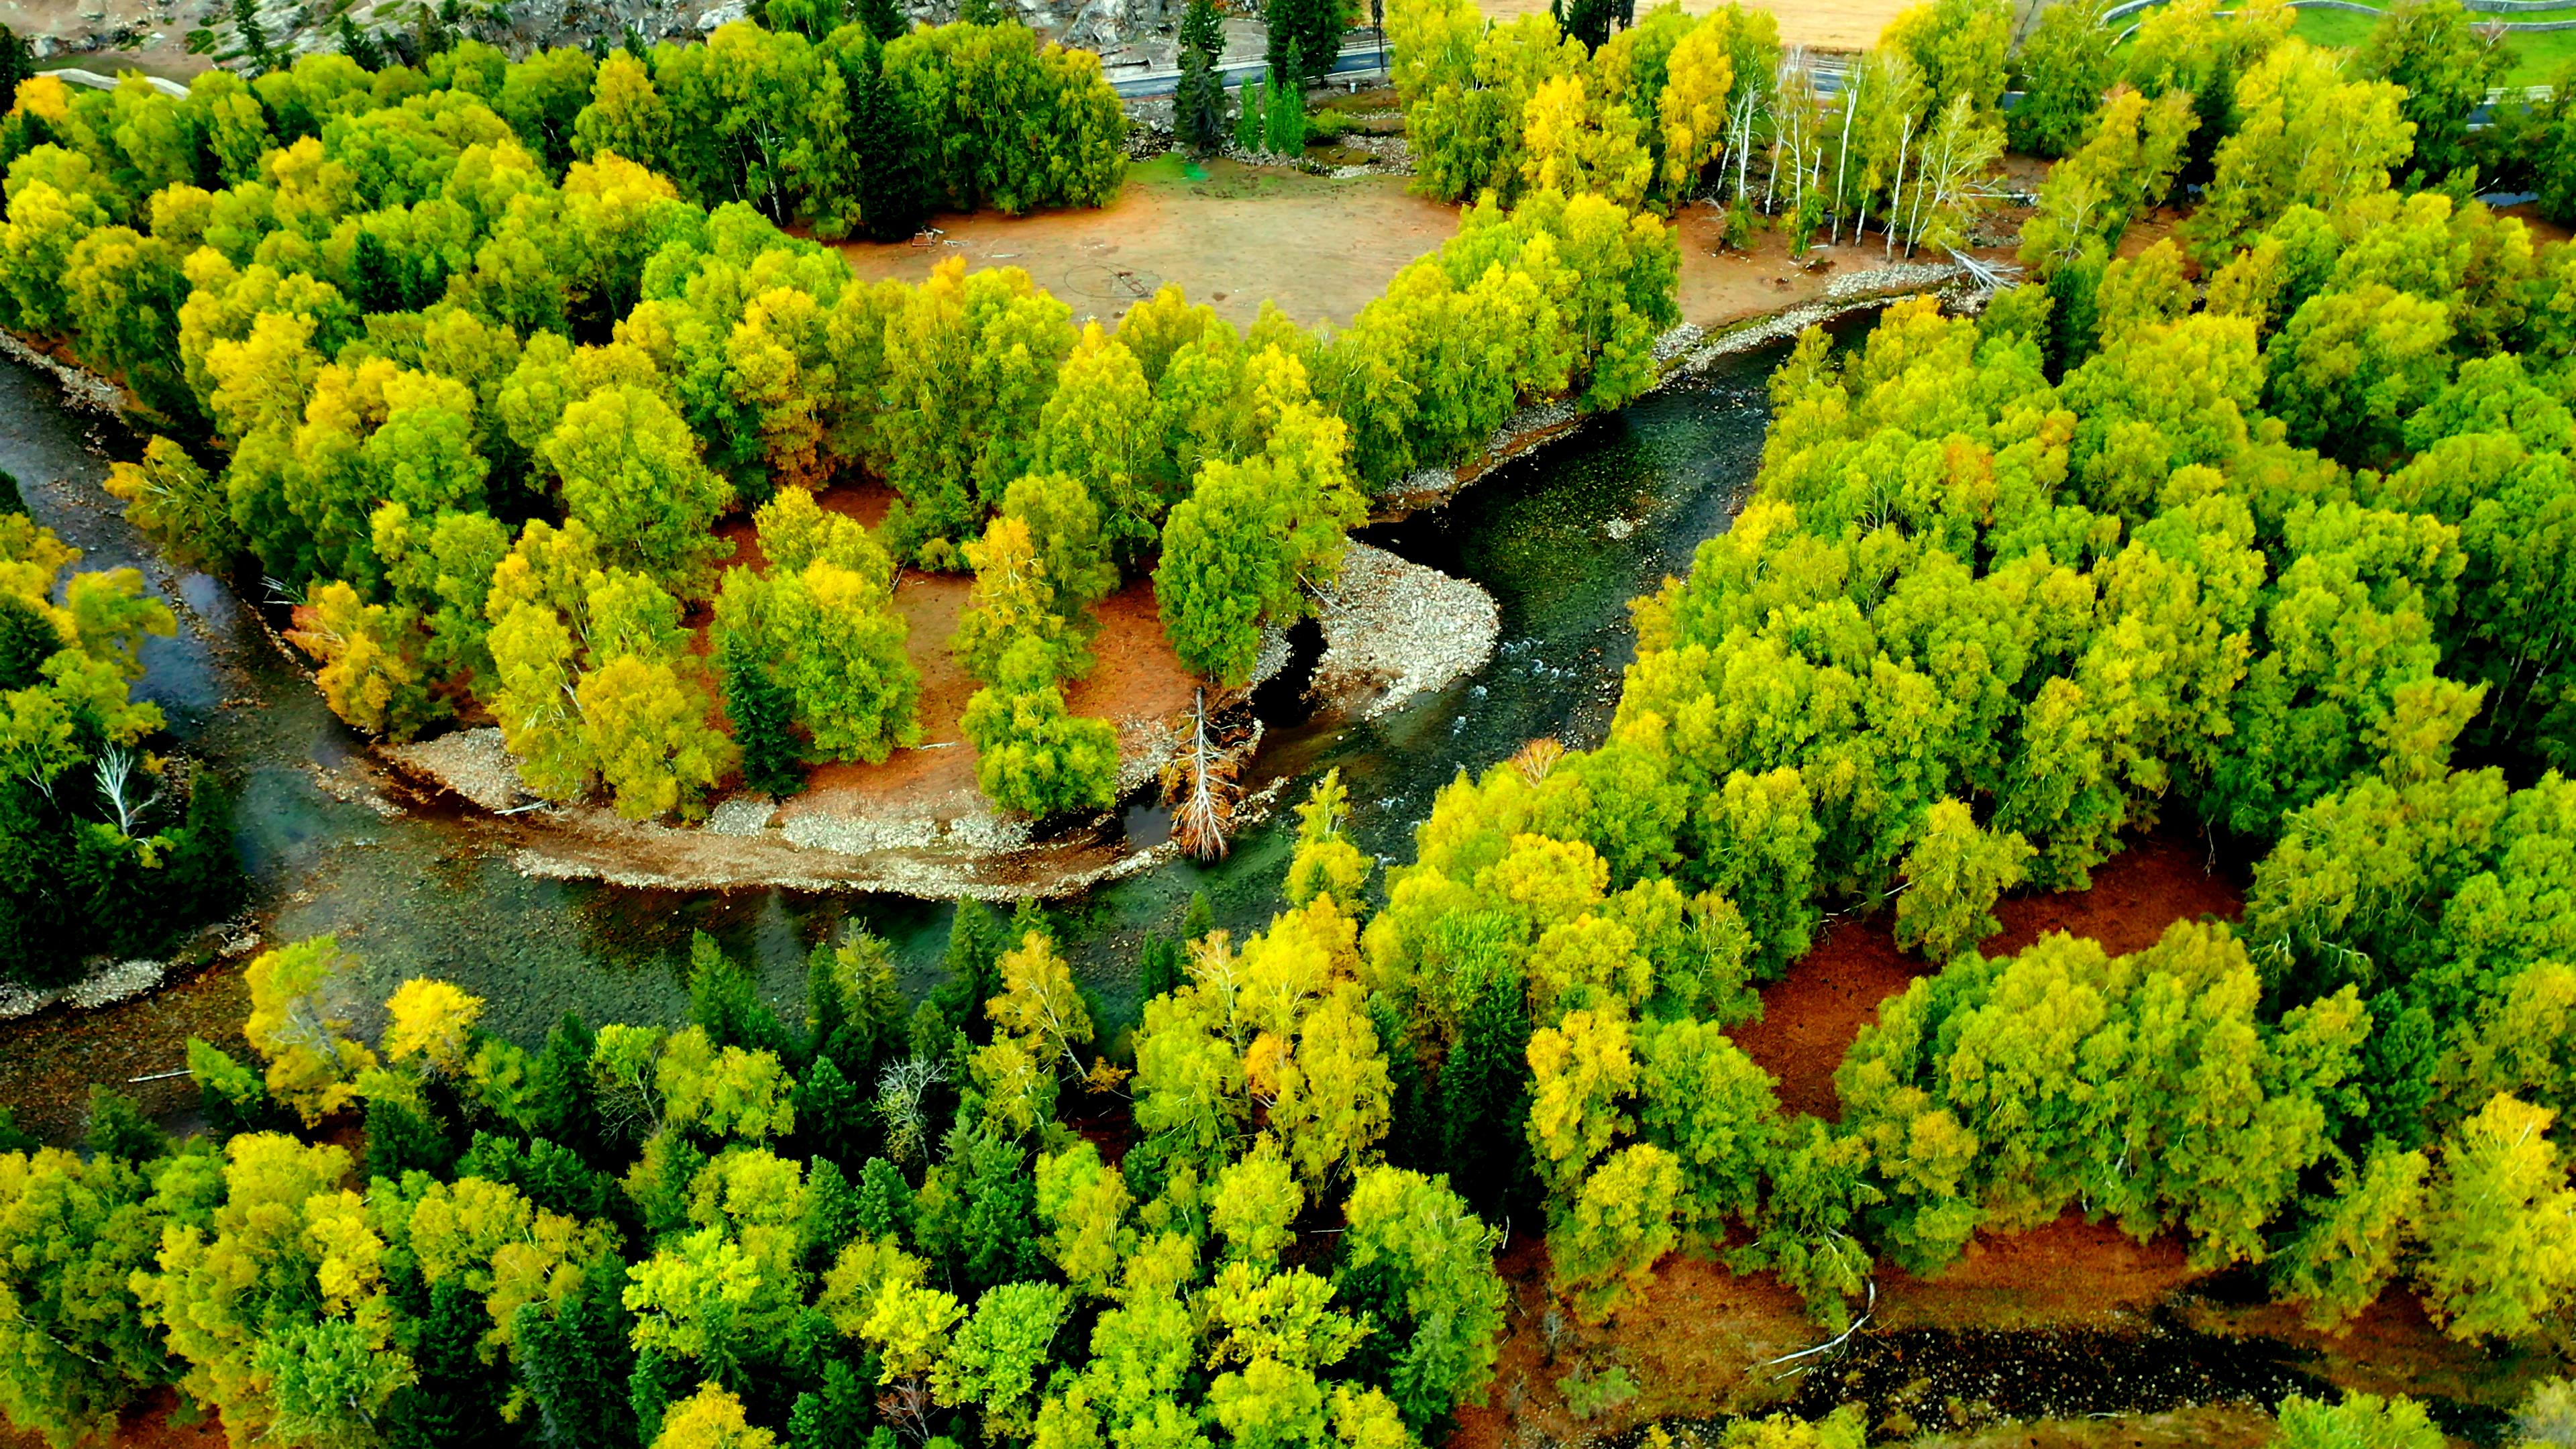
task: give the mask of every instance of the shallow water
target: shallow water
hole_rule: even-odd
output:
[[[274,646],[234,587],[160,561],[99,487],[107,465],[92,449],[129,456],[135,444],[112,425],[65,411],[49,379],[16,364],[0,364],[0,466],[17,476],[35,516],[87,551],[84,567],[137,565],[182,617],[178,638],[148,644],[141,693],[162,703],[178,741],[215,765],[239,795],[238,847],[271,941],[333,932],[365,965],[346,995],[362,1027],[385,992],[411,975],[442,975],[489,999],[488,1024],[528,1041],[567,1008],[599,1021],[672,1019],[686,1007],[680,980],[691,931],[704,928],[759,969],[782,1006],[797,996],[806,946],[855,917],[891,939],[916,991],[935,980],[950,908],[903,899],[766,890],[682,893],[527,879],[510,866],[500,830],[452,809],[388,811],[351,763],[362,742],[331,717],[305,676]],[[1385,860],[1409,856],[1411,831],[1458,770],[1481,771],[1542,734],[1579,746],[1599,740],[1633,646],[1626,601],[1688,567],[1693,547],[1725,527],[1753,478],[1768,410],[1761,384],[1781,353],[1776,347],[1724,361],[1704,379],[1650,397],[1498,469],[1445,507],[1367,532],[1368,541],[1483,584],[1500,602],[1503,640],[1492,662],[1468,680],[1361,725],[1275,717],[1250,782],[1286,781],[1289,800],[1321,769],[1340,767],[1352,793],[1355,839]],[[1175,929],[1193,890],[1207,890],[1221,925],[1254,929],[1273,911],[1291,829],[1285,810],[1242,834],[1229,858],[1207,866],[1185,861],[1058,905],[1059,933],[1112,1023],[1133,1019],[1135,947],[1148,929]],[[1149,842],[1168,827],[1159,810],[1140,806],[1126,815],[1130,836]]]

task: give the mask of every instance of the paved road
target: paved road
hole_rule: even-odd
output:
[[[1177,89],[1179,74],[1177,70],[1149,72],[1110,80],[1114,90],[1123,99],[1141,99],[1172,95]],[[1374,37],[1346,44],[1327,75],[1374,75],[1380,72],[1380,52],[1378,42]],[[1267,68],[1264,60],[1252,59],[1220,65],[1217,73],[1230,90],[1246,80],[1264,76]]]

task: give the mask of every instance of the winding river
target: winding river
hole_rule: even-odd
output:
[[[139,566],[181,617],[178,637],[147,644],[141,694],[160,702],[182,747],[212,762],[238,794],[238,850],[253,883],[253,910],[268,941],[334,932],[366,968],[348,987],[349,1011],[366,1027],[374,1003],[407,976],[439,974],[489,999],[488,1025],[531,1042],[566,1008],[597,1021],[671,1019],[686,1009],[681,975],[691,931],[703,928],[759,968],[777,1001],[796,999],[806,946],[845,919],[859,918],[893,941],[915,990],[934,980],[951,908],[901,899],[767,890],[685,893],[525,878],[509,862],[518,824],[405,794],[370,759],[231,586],[161,561],[100,488],[109,456],[130,456],[135,443],[112,424],[68,410],[48,376],[0,363],[0,466],[17,476],[34,516],[86,551],[83,567]],[[1605,731],[1633,645],[1626,601],[1687,567],[1697,542],[1724,529],[1755,474],[1769,405],[1762,384],[1784,349],[1750,350],[1501,466],[1445,506],[1363,534],[1372,543],[1484,585],[1499,601],[1503,635],[1492,661],[1456,685],[1362,724],[1302,720],[1294,686],[1257,701],[1272,727],[1251,772],[1254,786],[1340,767],[1352,793],[1355,839],[1388,861],[1410,855],[1411,830],[1458,770],[1480,771],[1541,734],[1590,745]],[[1113,1023],[1133,1020],[1135,948],[1147,930],[1175,928],[1193,890],[1207,890],[1221,925],[1257,927],[1273,909],[1290,833],[1283,812],[1245,831],[1222,862],[1171,864],[1062,905],[1060,937]],[[80,1016],[59,1011],[0,1029],[0,1100],[49,1116],[31,1094],[177,1062],[185,1034],[229,1032],[238,990],[200,982],[195,1009],[149,999]],[[1132,807],[1127,828],[1159,835],[1160,811]]]

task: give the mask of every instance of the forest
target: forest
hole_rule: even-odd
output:
[[[1549,1292],[1580,1322],[1614,1318],[1681,1252],[1790,1288],[1827,1338],[1857,1325],[1883,1269],[1935,1275],[1972,1245],[2078,1214],[2240,1273],[2326,1331],[2401,1292],[2456,1341],[2570,1356],[2576,1249],[2567,1113],[2576,1103],[2576,692],[2566,667],[2576,609],[2576,250],[2476,197],[2528,185],[2543,219],[2576,220],[2576,87],[2489,104],[2496,46],[2452,0],[2404,4],[2350,57],[2293,37],[2286,6],[2172,0],[2123,38],[2083,4],[2051,6],[2020,46],[1994,0],[1930,0],[1825,85],[1754,10],[1486,21],[1457,0],[1399,0],[1386,16],[1420,189],[1462,203],[1458,233],[1336,332],[1268,312],[1240,331],[1169,288],[1103,328],[1007,267],[867,286],[817,241],[951,207],[1099,205],[1118,182],[1124,123],[1093,58],[976,21],[893,36],[778,3],[695,46],[508,59],[465,41],[410,66],[313,55],[169,96],[26,79],[5,122],[0,324],[124,383],[156,436],[110,487],[174,557],[272,583],[340,716],[391,739],[482,709],[540,795],[685,817],[728,777],[789,791],[810,759],[880,759],[920,728],[890,592],[901,567],[974,573],[955,649],[984,687],[965,717],[987,793],[1032,816],[1103,805],[1115,744],[1064,705],[1104,593],[1146,575],[1183,663],[1220,685],[1249,672],[1261,625],[1297,616],[1388,483],[1468,456],[1524,401],[1613,408],[1653,386],[1681,265],[1669,214],[1707,199],[1732,228],[1945,256],[1993,244],[2005,149],[2054,158],[2018,232],[2015,279],[1968,308],[1900,301],[1848,348],[1811,329],[1770,382],[1773,421],[1749,502],[1635,617],[1638,652],[1599,748],[1542,740],[1443,791],[1402,863],[1353,846],[1341,780],[1315,783],[1267,926],[1151,940],[1135,1030],[1107,1032],[1041,912],[958,907],[939,988],[914,1007],[864,931],[815,945],[803,1002],[781,1007],[709,938],[692,951],[685,1025],[562,1022],[538,1045],[485,1031],[482,1001],[435,978],[404,983],[371,1040],[351,1025],[337,940],[280,944],[251,962],[241,1041],[188,1046],[209,1131],[176,1141],[102,1087],[84,1150],[0,1141],[0,1412],[66,1449],[164,1385],[217,1410],[235,1442],[1116,1449],[1433,1443],[1492,1387],[1504,1224],[1544,1233]],[[172,626],[142,584],[0,516],[12,920],[70,892],[159,921],[228,907],[218,795],[137,749],[159,720],[128,697],[139,639]],[[1842,1057],[1836,1122],[1788,1110],[1731,1036],[1835,916],[1884,912],[1924,968]],[[2068,891],[2158,827],[2252,863],[2243,920],[2184,922],[2128,955],[2065,934],[1984,956],[2007,892]],[[2420,1405],[2362,1395],[2281,1404],[2281,1443],[2439,1445]],[[1735,1424],[1723,1443],[1857,1445],[1849,1418]],[[853,476],[900,495],[874,530],[815,501]],[[2563,1380],[2532,1398],[2530,1444],[2576,1415]],[[762,564],[727,567],[716,521],[747,513]],[[59,971],[85,944],[29,935],[17,972]]]

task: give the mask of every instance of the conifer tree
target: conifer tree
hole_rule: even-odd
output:
[[[732,723],[735,744],[741,752],[743,780],[752,790],[781,799],[803,790],[804,776],[791,726],[792,705],[787,693],[775,680],[745,632],[728,632],[719,659],[727,714]]]
[[[1222,148],[1226,133],[1226,94],[1218,69],[1223,45],[1222,25],[1212,0],[1191,0],[1180,28],[1180,77],[1175,97],[1175,128],[1181,143],[1204,156]]]

